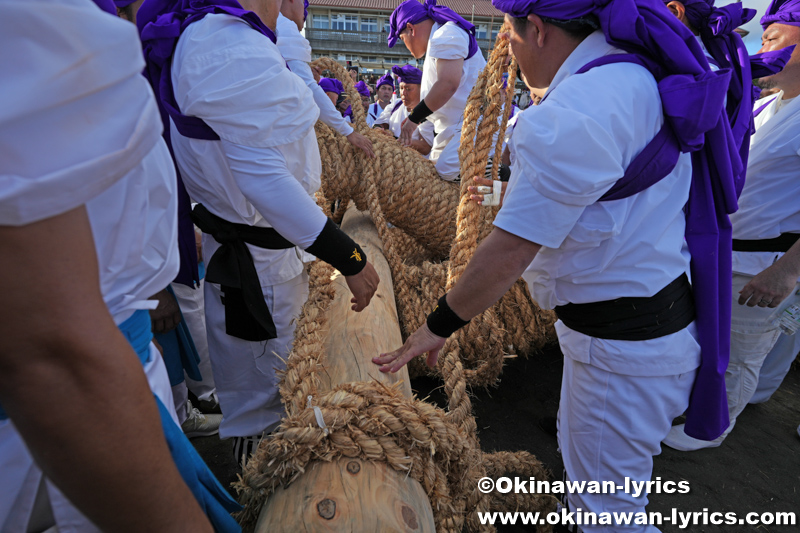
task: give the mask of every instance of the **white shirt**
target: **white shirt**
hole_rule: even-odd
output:
[[[238,18],[222,14],[212,14],[189,26],[180,38],[173,57],[172,78],[177,105],[185,115],[201,117],[220,137],[219,142],[182,137],[172,123],[173,148],[187,189],[191,197],[217,215],[230,222],[275,228],[281,235],[302,248],[311,246],[326,222],[326,218],[312,198],[320,183],[321,164],[314,128],[319,112],[316,106],[304,113],[297,113],[312,97],[311,91],[301,79],[287,69],[277,47],[267,38]],[[296,277],[303,270],[298,249],[270,250],[248,245],[263,285],[274,285]],[[209,236],[205,236],[205,259],[211,257],[219,245]]]
[[[595,32],[580,44],[559,69],[542,104],[520,114],[511,141],[517,154],[503,205],[494,225],[543,246],[526,274],[535,300],[546,310],[562,304],[602,301],[627,296],[651,296],[687,270],[689,257],[684,245],[684,205],[688,197],[691,174],[690,157],[682,156],[673,172],[655,185],[628,198],[612,201],[597,201],[624,173],[625,169],[662,127],[663,115],[656,82],[645,68],[628,62],[601,66],[579,75],[573,74],[593,59],[619,51],[607,44],[601,32]]]
[[[739,210],[730,216],[734,239],[747,240],[772,239],[783,233],[800,233],[800,159],[800,99],[782,100],[783,92],[755,101],[754,110],[769,102],[768,106],[755,118],[756,133],[752,136],[745,184],[739,200]],[[733,252],[733,270],[745,274],[755,275],[767,268],[784,254],[771,252]]]
[[[384,109],[377,100],[369,106],[367,116],[368,114],[368,119],[372,121],[371,127],[375,124],[378,118],[382,113]],[[387,108],[391,107],[391,102],[390,104]]]
[[[148,298],[166,287],[178,273],[176,180],[170,156],[161,136],[162,127],[155,100],[146,80],[140,74],[144,66],[139,39],[134,25],[102,12],[89,2],[74,0],[56,2],[5,0],[0,21],[0,40],[15,53],[0,56],[0,100],[0,144],[3,163],[0,172],[0,225],[24,225],[64,213],[85,204],[97,251],[102,296],[117,324],[128,318],[134,310],[155,307]],[[37,27],[37,38],[31,39],[29,27]],[[26,20],[25,26],[14,21]]]
[[[645,68],[628,62],[601,66],[576,76],[577,70],[598,57],[622,52],[607,44],[602,32],[595,32],[584,40],[563,63],[550,86],[546,100],[520,114],[511,142],[517,153],[503,206],[495,219],[494,225],[543,246],[524,275],[534,299],[545,310],[571,302],[586,303],[629,296],[650,297],[689,269],[689,254],[684,240],[685,218],[682,210],[688,198],[692,170],[689,154],[682,154],[674,171],[655,185],[628,198],[612,201],[596,201],[620,178],[633,159],[659,131],[664,119],[656,81]],[[557,328],[566,355],[581,362],[626,375],[671,375],[689,371],[700,365],[697,344],[688,329],[661,338],[638,342],[598,339],[573,331],[558,321]]]
[[[468,33],[451,21],[443,25],[434,22],[428,44],[423,69],[421,84],[421,96],[423,100],[437,80],[437,60],[442,59],[446,60],[465,59],[459,86],[456,92],[445,105],[436,111],[427,119],[433,123],[436,133],[442,133],[446,128],[460,124],[463,120],[463,115],[468,97],[486,63],[480,48],[470,59],[466,59],[469,47]]]
[[[387,106],[376,121],[375,125],[388,124],[390,130],[396,138],[399,138],[403,121],[408,117],[409,113],[408,109],[398,101],[399,106],[393,111],[394,105]],[[428,120],[419,125],[412,135],[412,139],[417,140],[422,139],[430,145],[433,145],[433,128],[432,123]]]
[[[315,79],[308,63],[311,61],[311,49],[310,45],[297,28],[296,24],[281,14],[279,14],[276,29],[278,49],[292,71],[302,79],[311,90],[313,94],[313,101],[319,109],[319,119],[342,135],[347,136],[353,132],[353,128],[344,119],[325,92],[318,84]]]

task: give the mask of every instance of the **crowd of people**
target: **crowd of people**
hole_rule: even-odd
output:
[[[486,64],[472,24],[435,0],[401,2],[391,15],[388,45],[401,41],[424,66],[396,66],[377,79],[348,68],[361,102],[350,101],[342,83],[311,66],[311,46],[302,34],[309,3],[294,0],[0,0],[0,41],[6,45],[0,82],[0,250],[4,300],[0,336],[0,530],[12,532],[171,531],[239,531],[231,515],[238,507],[195,451],[188,438],[220,434],[241,466],[282,420],[279,375],[291,350],[295,320],[308,296],[307,264],[318,258],[339,270],[350,288],[354,313],[367,308],[380,281],[364,250],[323,213],[314,200],[322,172],[314,124],[321,119],[367,157],[376,157],[370,138],[354,129],[353,106],[362,106],[368,127],[431,160],[443,181],[470,180],[471,201],[501,206],[493,226],[459,280],[402,347],[372,359],[381,372],[395,372],[417,355],[434,365],[447,338],[503,296],[516,279],[524,278],[536,303],[559,316],[555,326],[564,360],[557,433],[567,479],[574,481],[648,481],[662,444],[685,452],[721,445],[747,404],[767,401],[780,385],[800,349],[800,342],[773,324],[773,311],[796,293],[800,276],[800,165],[800,0],[773,0],[763,18],[762,50],[750,57],[735,30],[757,14],[738,3],[715,7],[714,0],[492,0],[510,24],[508,39],[533,105],[522,111],[506,86],[501,104],[511,106],[498,176],[461,176],[458,155],[467,98]],[[647,495],[571,494],[561,505],[597,513],[645,511]],[[614,525],[581,525],[585,532],[619,531]],[[657,531],[654,525],[624,531]]]

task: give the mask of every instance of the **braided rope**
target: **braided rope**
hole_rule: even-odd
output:
[[[551,336],[552,319],[534,305],[524,285],[516,284],[505,298],[447,341],[436,370],[444,378],[448,404],[446,411],[414,398],[406,398],[399,389],[375,381],[343,384],[320,393],[320,377],[326,365],[325,337],[329,326],[328,310],[335,294],[330,266],[317,261],[310,267],[310,294],[298,320],[293,347],[279,388],[287,413],[276,432],[263,441],[235,485],[245,509],[237,516],[245,529],[253,527],[266,500],[278,486],[287,486],[306,470],[310,462],[349,457],[382,462],[418,481],[430,499],[437,531],[448,532],[494,530],[478,523],[477,511],[524,510],[548,512],[555,509],[555,498],[547,495],[487,495],[478,491],[479,478],[509,474],[545,479],[550,476],[537,459],[526,452],[485,454],[481,451],[467,385],[493,385],[502,370],[505,345],[518,341],[522,346],[539,347]],[[440,181],[431,163],[388,137],[368,129],[360,105],[353,108],[355,129],[368,136],[378,157],[370,160],[356,153],[343,138],[322,124],[316,125],[323,166],[323,185],[317,201],[330,213],[333,198],[340,201],[338,213],[352,200],[360,210],[369,211],[384,244],[384,252],[392,273],[401,325],[406,335],[416,329],[438,299],[459,277],[481,238],[488,233],[496,210],[483,209],[468,200],[467,179],[460,186]],[[499,40],[468,101],[461,143],[462,176],[482,175],[495,133],[504,134],[509,105],[498,125],[501,76],[508,54],[508,41]],[[359,101],[349,76],[339,64],[325,57],[314,64],[329,70],[344,83],[353,103]],[[309,395],[321,412],[328,431],[321,429],[306,402]],[[512,88],[516,66],[513,61],[509,67]],[[505,315],[518,314],[515,322]],[[508,333],[509,325],[520,329]],[[450,261],[441,262],[449,251]]]

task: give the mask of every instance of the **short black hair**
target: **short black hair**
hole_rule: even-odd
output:
[[[557,19],[546,17],[541,17],[544,22],[551,24],[563,30],[572,37],[582,40],[601,27],[598,20],[594,15],[589,15],[583,17],[567,20]],[[516,30],[520,33],[524,31],[528,23],[527,17],[511,17]]]

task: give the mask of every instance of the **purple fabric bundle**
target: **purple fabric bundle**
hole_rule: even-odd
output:
[[[106,12],[115,16],[117,16],[117,12],[115,4],[112,0],[94,0],[94,3],[101,9]]]
[[[775,23],[797,26],[800,26],[800,0],[773,0],[767,9],[765,14],[760,21],[762,26],[765,31],[770,24]]]
[[[341,95],[344,90],[342,83],[338,79],[326,78],[320,78],[319,84],[325,92],[333,92],[337,94],[337,95]]]
[[[728,215],[738,208],[737,197],[742,185],[743,167],[723,103],[729,85],[730,69],[711,72],[701,47],[689,30],[668,11],[660,0],[493,0],[493,6],[513,17],[525,17],[530,14],[562,21],[591,16],[596,17],[608,43],[631,54],[652,73],[658,83],[666,124],[669,128],[671,140],[682,153],[692,152],[693,176],[687,208],[686,238],[692,257],[691,273],[697,315],[696,322],[702,358],[687,410],[686,433],[699,439],[714,440],[729,426],[728,410],[724,378],[730,354],[731,272],[731,227]]]
[[[467,59],[471,58],[479,49],[475,36],[475,26],[446,6],[438,6],[435,0],[427,0],[422,4],[416,0],[406,0],[393,11],[390,17],[390,28],[388,38],[389,49],[395,46],[401,32],[406,28],[408,23],[417,24],[429,18],[442,25],[448,22],[453,22],[468,33],[469,39],[469,46]]]
[[[370,97],[371,95],[370,91],[367,85],[364,81],[360,81],[355,84],[355,88],[358,92],[360,95]]]
[[[132,3],[137,0],[113,0],[116,7],[121,8],[127,7],[128,5],[132,4]]]
[[[392,66],[392,73],[395,74],[401,83],[412,84],[421,84],[422,72],[420,69],[410,65],[401,66]]]
[[[304,16],[303,20],[305,21],[307,18],[308,14],[309,0],[304,0]]]
[[[381,86],[386,85],[390,86],[390,87],[394,88],[394,83],[390,73],[387,73],[380,77],[376,85],[376,90],[380,88]]]

